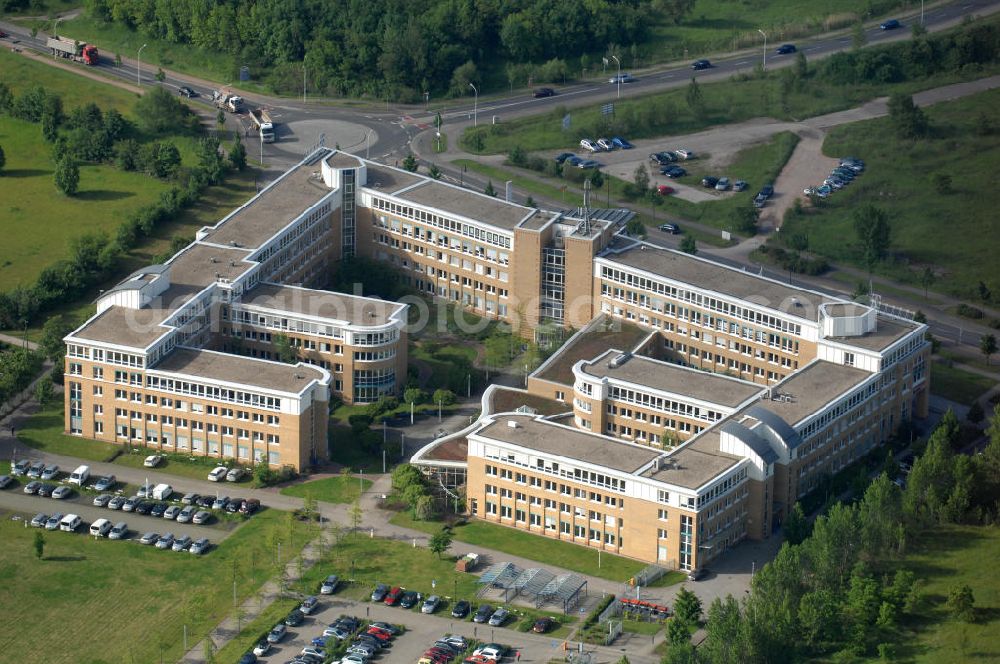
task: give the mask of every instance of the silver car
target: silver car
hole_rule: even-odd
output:
[[[187,506],[178,513],[175,520],[179,523],[187,523],[191,522],[197,509],[191,506]]]
[[[127,536],[128,530],[127,524],[124,522],[118,522],[113,527],[109,533],[108,538],[112,540],[116,540],[123,539]]]
[[[182,511],[180,507],[174,505],[169,507],[164,511],[163,518],[170,520],[175,519],[181,511]]]
[[[8,475],[0,475],[0,489],[4,489],[12,483],[13,481],[12,477]]]
[[[40,476],[42,480],[50,480],[54,479],[58,476],[59,472],[59,466],[56,464],[52,464],[45,467],[42,472]]]
[[[93,499],[93,505],[99,507],[107,507],[113,498],[112,494],[100,494]]]
[[[48,515],[41,513],[37,513],[31,521],[30,524],[33,527],[44,527],[48,520]]]
[[[192,543],[192,539],[189,535],[185,535],[173,541],[172,548],[173,551],[183,551],[190,547]]]
[[[115,510],[120,510],[128,499],[123,496],[116,496],[111,498],[107,504],[108,509]]]
[[[211,513],[207,511],[203,510],[199,510],[194,514],[192,518],[192,522],[197,525],[201,525],[207,523],[211,517]]]
[[[168,532],[162,535],[156,542],[155,547],[161,549],[167,549],[171,548],[174,542],[174,538],[173,534]]]
[[[51,515],[45,524],[45,529],[51,531],[58,530],[61,521],[64,515],[58,512]]]
[[[201,538],[197,540],[189,547],[188,551],[193,554],[199,555],[204,553],[210,546],[210,541],[206,538]]]

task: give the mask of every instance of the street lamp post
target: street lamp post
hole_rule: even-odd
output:
[[[617,83],[617,98],[620,98],[621,88],[621,64],[619,58],[615,55],[611,55],[612,59],[614,59],[617,64],[618,68]]]
[[[366,141],[366,159],[369,159],[370,155],[370,139],[372,134],[374,130],[368,130],[365,141]]]
[[[144,44],[138,49],[137,56],[137,87],[141,87],[141,53],[143,49],[148,45]]]
[[[474,84],[470,82],[469,85],[473,89],[475,94],[474,105],[474,126],[478,126],[478,90]]]
[[[763,55],[762,70],[766,72],[766,64],[767,42],[767,37],[766,33],[762,30],[758,28],[758,32],[764,37]]]

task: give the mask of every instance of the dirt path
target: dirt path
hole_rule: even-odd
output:
[[[804,198],[803,190],[807,187],[818,187],[837,164],[837,159],[823,155],[822,150],[826,135],[822,130],[805,128],[795,132],[800,136],[800,140],[787,163],[775,182],[775,195],[762,211],[759,226],[759,235],[766,235],[780,228],[785,212],[793,206],[795,200]]]

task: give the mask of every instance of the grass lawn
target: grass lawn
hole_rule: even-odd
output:
[[[50,146],[42,139],[41,125],[2,116],[0,120],[0,138],[7,160],[3,175],[5,184],[0,211],[0,230],[3,234],[5,249],[0,260],[0,290],[33,283],[43,268],[70,254],[69,241],[85,233],[105,232],[112,236],[117,227],[137,208],[153,203],[169,187],[167,183],[138,173],[121,171],[109,165],[81,164],[79,193],[72,197],[62,196],[53,183],[54,166],[49,156]]]
[[[663,628],[665,624],[658,622],[648,622],[626,619],[622,621],[623,623],[623,631],[644,635],[654,635],[660,632]]]
[[[904,626],[896,661],[908,661],[920,664],[943,664],[961,661],[997,661],[1000,657],[1000,648],[996,636],[1000,627],[1000,583],[995,572],[996,553],[1000,548],[1000,531],[995,527],[949,526],[939,526],[917,537],[901,566],[916,573],[925,602],[920,608],[919,617]],[[944,605],[951,588],[965,583],[973,589],[977,622],[969,624],[952,619]]]
[[[310,497],[320,501],[332,503],[352,503],[360,498],[362,492],[368,490],[373,483],[369,480],[359,478],[338,476],[296,484],[281,489],[280,494],[304,498]]]
[[[853,213],[861,203],[874,203],[888,213],[892,228],[891,249],[896,259],[876,267],[876,272],[918,287],[924,268],[930,266],[937,275],[931,289],[958,297],[978,299],[977,286],[980,279],[995,289],[999,273],[995,258],[1000,249],[1000,237],[993,231],[996,208],[1000,207],[1000,192],[994,182],[995,165],[1000,154],[1000,128],[984,136],[976,129],[980,116],[994,117],[1000,98],[1000,91],[994,90],[924,109],[932,127],[930,136],[918,141],[897,139],[888,117],[860,122],[832,129],[824,143],[824,152],[831,156],[851,154],[866,160],[866,170],[851,186],[831,198],[815,212],[795,219],[782,231],[807,234],[810,251],[863,267],[861,252],[853,227]],[[942,174],[951,177],[950,193],[939,193],[934,179]]]
[[[475,520],[454,527],[454,537],[462,543],[486,547],[517,556],[540,561],[569,570],[617,582],[625,581],[647,566],[643,563],[607,553],[602,552],[598,568],[598,554],[596,550],[502,526]],[[433,534],[439,531],[442,524],[438,522],[415,521],[408,512],[400,512],[391,518],[391,523]],[[458,545],[453,545],[452,550],[459,550]]]
[[[969,405],[977,398],[994,386],[994,382],[987,377],[964,370],[958,367],[942,362],[933,362],[931,369],[931,392],[952,401],[962,404]]]
[[[71,198],[60,195],[54,186],[48,144],[42,140],[40,126],[4,116],[0,118],[0,143],[5,149],[7,162],[4,175],[10,190],[0,204],[0,227],[10,251],[0,253],[0,292],[16,284],[31,284],[42,268],[68,255],[68,241],[84,232],[107,231],[112,235],[119,224],[135,209],[153,202],[170,184],[136,173],[123,172],[107,165],[81,165],[80,194]],[[93,313],[92,301],[100,289],[106,289],[130,271],[153,262],[154,257],[166,250],[174,236],[192,237],[198,228],[215,222],[254,194],[254,174],[249,172],[230,175],[225,184],[207,189],[197,204],[159,227],[123,259],[119,274],[82,297],[78,302],[66,304],[52,312],[78,323]],[[87,79],[31,59],[0,50],[0,71],[15,95],[40,82],[47,90],[61,94],[67,112],[84,101],[96,100],[102,109],[115,108],[132,120],[136,94]],[[162,138],[176,143],[185,165],[193,164],[196,137],[173,135]],[[29,329],[29,336],[34,337],[44,321],[39,319],[36,329]]]
[[[0,604],[0,620],[18,629],[0,632],[0,662],[24,662],[24,644],[44,644],[45,662],[72,664],[116,664],[132,662],[176,661],[181,657],[183,625],[187,625],[190,644],[203,636],[232,610],[234,569],[239,598],[250,596],[273,573],[274,537],[283,538],[282,554],[285,561],[298,552],[306,541],[304,526],[288,520],[286,513],[267,509],[252,518],[207,555],[200,557],[143,547],[131,541],[96,540],[78,533],[45,532],[45,559],[36,560],[32,547],[36,531],[0,515],[0,572],[7,601]],[[95,638],[94,634],[109,634],[112,638]]]

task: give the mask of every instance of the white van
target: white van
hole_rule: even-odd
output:
[[[106,537],[111,529],[112,527],[112,522],[105,518],[101,518],[94,522],[90,527],[90,535],[97,537]]]
[[[60,522],[59,526],[61,531],[73,532],[81,525],[82,521],[80,516],[73,514],[66,514]]]
[[[167,500],[173,493],[172,487],[168,484],[157,484],[152,491],[152,498],[156,500]]]
[[[88,465],[81,465],[74,470],[68,481],[71,484],[75,484],[82,487],[85,482],[90,478],[90,470]]]

